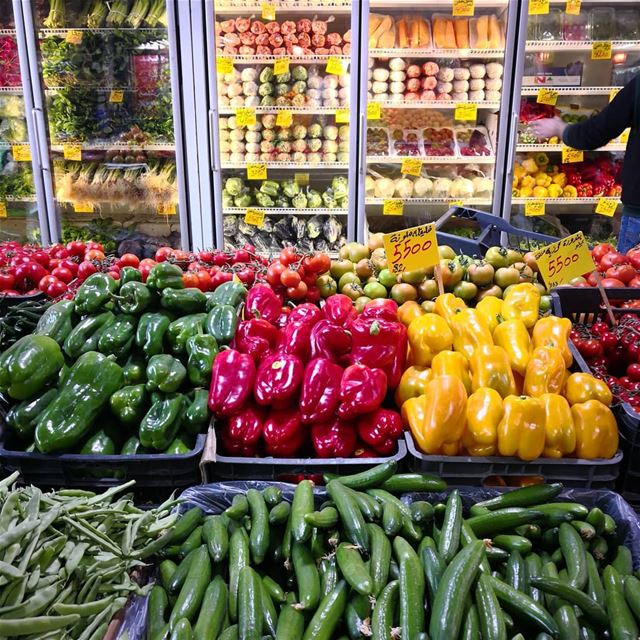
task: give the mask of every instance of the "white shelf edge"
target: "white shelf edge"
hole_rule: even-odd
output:
[[[563,147],[561,144],[516,144],[516,152],[561,152]],[[593,151],[604,152],[622,152],[626,150],[626,143],[611,143],[595,150]]]
[[[272,64],[283,56],[263,55],[227,55],[223,53],[218,53],[217,55],[230,58],[234,64]],[[330,57],[339,59],[346,63],[350,62],[351,55],[319,55],[313,54],[305,56],[288,56],[290,64],[317,64],[326,63]]]
[[[505,54],[505,50],[491,49],[423,49],[398,48],[378,49],[374,48],[369,50],[369,57],[376,58],[403,57],[427,57],[450,58],[503,58]]]
[[[336,109],[349,109],[348,105],[344,105],[340,107],[308,107],[286,106],[282,105],[278,106],[274,105],[275,106],[258,106],[253,108],[257,114],[274,114],[280,111],[289,111],[294,114],[309,115],[322,114],[335,115]],[[219,115],[235,115],[237,108],[233,107],[223,107],[219,109]]]
[[[93,150],[134,151],[175,151],[175,145],[173,144],[152,143],[148,144],[130,144],[126,142],[99,143],[79,143],[82,149],[89,151]],[[64,144],[54,144],[50,146],[50,151],[63,153],[64,148]],[[71,142],[68,144],[77,144]]]
[[[451,101],[421,101],[396,103],[390,101],[380,102],[381,108],[386,109],[455,109],[458,104],[472,103],[477,105],[478,109],[500,109],[500,102],[484,102],[462,101]],[[376,103],[371,98],[369,98],[369,103]]]
[[[350,13],[352,6],[352,2],[334,5],[326,4],[305,3],[299,2],[290,6],[282,5],[276,6],[276,10],[277,14],[309,14],[309,12],[320,14],[331,14]],[[237,15],[247,13],[261,15],[261,4],[245,4],[235,3],[229,6],[216,6],[214,10],[216,15]]]
[[[526,40],[525,51],[530,52],[536,51],[591,50],[593,43],[598,41],[587,40],[585,41],[562,41],[550,40],[548,41]],[[629,51],[640,50],[640,40],[636,41],[618,40],[612,40],[612,50],[617,51]]]
[[[423,164],[495,164],[496,160],[496,156],[490,156],[366,156],[366,162],[369,164],[400,164],[406,159],[421,160]]]
[[[477,198],[473,197],[469,198],[455,198],[451,196],[446,198],[440,197],[408,198],[401,198],[397,197],[389,198],[391,200],[401,200],[406,205],[418,205],[423,204],[427,205],[432,204],[450,204],[463,199],[465,204],[486,205],[490,205],[492,202],[491,198]],[[372,206],[382,206],[387,199],[379,198],[365,198],[365,205]]]
[[[300,163],[274,162],[265,162],[267,169],[271,168],[276,169],[295,169],[300,171],[304,171],[326,169],[345,169],[349,166],[348,162],[342,163],[324,163],[310,164]],[[246,169],[249,164],[253,164],[255,163],[221,163],[221,170],[234,169]],[[262,161],[257,161],[258,163],[262,163]]]
[[[349,213],[348,209],[311,208],[299,209],[292,207],[285,208],[277,207],[263,207],[255,204],[245,208],[227,208],[223,209],[223,215],[244,215],[248,209],[256,209],[260,211],[264,211],[266,215],[285,215],[289,214],[296,215],[306,215],[310,216],[317,215],[334,215],[345,216]]]
[[[596,205],[601,197],[600,196],[596,197],[572,198],[537,198],[529,197],[527,198],[515,197],[511,199],[512,204],[521,205],[525,204],[528,202],[543,200],[547,205],[561,204],[570,205]],[[608,197],[607,195],[602,197]]]
[[[521,90],[521,95],[526,96],[534,96],[538,94],[539,90],[543,88],[552,90],[556,92],[561,96],[586,95],[607,95],[614,90],[619,90],[623,87],[615,86],[598,86],[594,87],[572,86],[567,86],[563,87],[557,86],[550,86],[534,85],[532,86],[523,86]]]

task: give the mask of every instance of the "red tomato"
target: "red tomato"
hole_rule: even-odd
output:
[[[322,252],[316,251],[312,255],[305,258],[303,262],[304,266],[310,271],[316,274],[325,273],[323,272],[329,271],[331,265],[331,261],[328,255]]]
[[[296,286],[287,288],[287,297],[293,300],[300,300],[304,299],[307,294],[308,290],[307,284],[300,280]]]
[[[248,287],[252,285],[255,280],[255,274],[254,270],[249,267],[246,267],[237,272],[237,276],[244,285]]]
[[[120,278],[120,272],[112,269],[107,272],[107,274],[113,278],[115,280],[119,280]]]
[[[231,273],[220,271],[218,271],[212,278],[211,290],[215,290],[217,287],[225,282],[231,281],[233,277]]]
[[[49,256],[45,250],[39,250],[32,253],[31,256],[32,260],[37,262],[46,268],[49,267],[50,260]]]
[[[28,278],[32,283],[36,284],[50,272],[37,262],[31,262],[28,266]]]
[[[97,267],[92,262],[88,261],[82,261],[78,267],[77,274],[77,278],[82,282],[87,278],[94,273],[98,271]]]
[[[49,253],[50,257],[62,259],[66,258],[71,254],[64,245],[60,244],[54,244],[49,249]]]
[[[161,247],[156,251],[155,258],[155,262],[162,262],[166,260],[173,255],[173,248],[164,246],[166,247]]]
[[[627,264],[619,264],[607,269],[606,274],[606,278],[612,278],[617,279],[621,281],[625,284],[629,282],[637,275],[635,269],[631,265]]]
[[[280,278],[281,284],[285,287],[289,288],[293,288],[297,287],[301,280],[300,274],[296,271],[286,268],[282,273]]]
[[[602,279],[602,286],[605,288],[622,288],[625,286],[623,282],[615,278],[611,278],[607,277],[607,278]]]
[[[63,282],[68,284],[72,280],[74,276],[72,272],[68,269],[64,267],[56,267],[51,273],[51,275],[57,278]]]
[[[314,285],[315,286],[308,286],[308,289],[306,297],[306,301],[312,303],[318,303],[321,297],[320,291],[318,287]]]
[[[156,265],[157,263],[156,261],[150,258],[146,258],[142,260],[141,260],[139,265],[140,267],[144,266],[148,266],[152,267]]]
[[[630,264],[636,269],[640,270],[640,249],[634,248],[628,251],[626,255],[629,260]]]
[[[127,253],[122,255],[119,259],[117,263],[120,267],[129,266],[134,267],[138,267],[140,263],[140,259],[135,254]]]
[[[590,286],[595,287],[598,285],[596,277],[597,271],[593,271],[587,278],[587,280]],[[602,278],[605,275],[601,273],[599,274]]]
[[[64,268],[70,270],[73,275],[77,274],[78,268],[78,264],[72,260],[67,258],[68,259],[61,260],[59,264],[55,265],[55,266]],[[52,266],[54,265],[49,265]]]
[[[240,249],[235,251],[232,258],[232,263],[246,263],[250,261],[250,256],[248,252],[244,250]]]
[[[51,275],[46,275],[38,282],[38,287],[41,291],[46,293],[49,287],[53,284],[60,281],[55,276]]]
[[[98,249],[89,249],[85,254],[84,259],[90,261],[95,260],[100,261],[105,259],[105,255],[104,252]]]
[[[173,250],[173,256],[176,262],[189,262],[191,258],[191,253],[180,250]]]
[[[203,268],[201,264],[200,264],[196,261],[192,261],[194,262],[190,262],[187,268],[187,271],[196,271],[196,272]]]
[[[287,247],[282,250],[280,254],[279,259],[284,265],[289,265],[296,261],[298,257],[293,247]]]
[[[191,271],[190,272],[184,273],[182,277],[183,283],[185,288],[191,288],[189,287],[197,288],[199,283],[198,275]]]
[[[78,241],[72,241],[67,244],[66,248],[69,254],[73,256],[83,256],[87,249],[87,247],[84,242]]]
[[[200,268],[200,270],[196,272],[196,274],[198,281],[198,287],[202,292],[210,291],[212,282],[211,276],[207,270]]]
[[[278,261],[275,261],[269,265],[266,275],[267,282],[272,286],[276,286],[280,284],[280,278],[285,269],[285,265]]]
[[[203,250],[198,253],[198,259],[202,262],[212,264],[214,259],[214,255],[213,251],[207,250]]]
[[[628,282],[628,286],[634,288],[640,288],[640,275],[637,275]]]
[[[147,264],[141,264],[139,268],[140,274],[141,274],[142,282],[146,282],[147,279],[150,271],[153,267],[155,265]]]
[[[601,356],[603,352],[603,348],[601,343],[597,340],[593,339],[588,339],[581,342],[578,347],[580,352],[587,358],[592,358]]]
[[[229,254],[222,252],[217,252],[214,254],[213,261],[214,265],[218,266],[222,266],[231,262],[231,257]]]
[[[56,298],[61,295],[67,292],[68,288],[67,284],[59,280],[56,280],[47,288],[46,293],[50,298]]]
[[[86,244],[86,249],[89,250],[96,250],[100,251],[104,253],[104,248],[102,244],[94,241],[88,241]]]
[[[13,274],[4,272],[6,273],[0,273],[0,288],[4,293],[8,290],[12,290],[14,286],[15,282],[15,277]]]
[[[591,252],[593,258],[596,262],[600,262],[601,260],[607,253],[616,251],[612,245],[605,243],[596,245]]]
[[[604,255],[601,261],[600,260],[600,265],[605,271],[613,266],[627,263],[627,257],[615,251],[612,251]]]

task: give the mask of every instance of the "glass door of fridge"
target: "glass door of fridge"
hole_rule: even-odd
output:
[[[159,246],[187,247],[189,243],[180,140],[180,85],[176,68],[177,48],[173,0],[114,0],[108,3],[101,0],[36,0],[24,5],[28,18],[27,39],[33,52],[31,64],[40,145],[54,239],[64,241],[90,238],[102,242],[106,251],[131,252],[143,257],[152,257]]]
[[[269,254],[293,243],[303,251],[320,250],[335,253],[343,243],[355,236],[356,160],[357,51],[359,3],[348,0],[273,0],[261,3],[254,0],[215,0],[207,17],[209,36],[209,65],[212,138],[215,156],[213,177],[218,245],[233,249],[250,243],[260,253]]]
[[[368,233],[387,232],[433,221],[439,217],[452,205],[458,204],[499,214],[502,187],[501,172],[495,172],[506,150],[508,91],[511,61],[505,58],[506,45],[515,35],[515,10],[507,0],[446,1],[442,0],[369,0],[365,34],[363,38],[362,98],[367,113],[362,115],[363,144],[361,170],[362,198],[365,212],[360,231],[364,240]]]

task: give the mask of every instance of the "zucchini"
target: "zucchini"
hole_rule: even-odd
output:
[[[527,586],[526,592],[533,600],[539,604],[544,604],[544,596],[543,592],[532,584],[532,579],[541,577],[542,571],[542,562],[540,556],[534,553],[530,553],[525,559],[526,582]]]
[[[233,622],[237,622],[238,608],[238,590],[240,571],[244,566],[248,566],[250,561],[249,538],[244,528],[238,527],[232,534],[230,539],[229,556],[229,616]]]
[[[383,505],[390,503],[394,503],[400,511],[403,523],[401,531],[404,537],[416,543],[422,539],[423,535],[421,530],[412,520],[410,508],[396,497],[384,490],[380,489],[370,489],[366,492],[373,497]]]
[[[273,600],[278,603],[284,603],[286,600],[286,594],[282,588],[274,579],[267,575],[262,575],[262,581],[264,586],[272,599]]]
[[[193,507],[184,513],[173,528],[171,535],[167,542],[168,545],[173,545],[184,542],[194,530],[197,527],[201,524],[203,517],[203,511],[198,507]]]
[[[159,566],[160,578],[160,584],[164,587],[165,591],[170,592],[169,587],[172,578],[177,568],[176,563],[171,560],[167,559],[161,561]]]
[[[330,556],[322,559],[319,564],[319,570],[321,585],[321,598],[326,596],[336,587],[338,580],[337,562],[334,553]]]
[[[434,511],[433,507],[429,502],[423,501],[416,501],[411,503],[410,510],[412,519],[417,525],[427,524],[433,520],[434,516]]]
[[[468,609],[466,614],[461,637],[461,640],[481,640],[480,631],[480,625],[476,606],[472,604]]]
[[[588,596],[602,607],[605,607],[605,592],[604,588],[595,559],[591,554],[587,554],[587,571],[588,575],[587,594]]]
[[[223,515],[213,515],[206,518],[203,526],[202,535],[203,541],[207,546],[211,558],[214,563],[222,562],[227,556],[229,544],[229,538],[228,529],[229,519]]]
[[[269,513],[269,523],[274,526],[280,525],[288,521],[291,509],[291,503],[283,501],[272,507]]]
[[[624,579],[624,590],[625,598],[629,607],[639,622],[640,620],[640,580],[634,576],[626,576]]]
[[[353,591],[346,605],[344,616],[344,625],[351,640],[360,640],[363,635],[363,631],[369,628],[371,612],[372,600],[369,595],[363,595]]]
[[[389,536],[396,536],[400,531],[403,524],[402,515],[397,504],[390,502],[384,502],[383,509],[382,523],[385,533]]]
[[[170,636],[170,640],[192,640],[192,628],[189,620],[183,618],[177,621]]]
[[[585,521],[576,520],[572,520],[570,523],[578,533],[583,540],[589,540],[593,539],[596,535],[596,531],[594,527],[589,523]]]
[[[262,495],[266,504],[269,508],[273,508],[282,501],[282,493],[280,488],[274,485],[270,485],[270,486],[263,490]]]
[[[617,548],[615,556],[610,564],[618,571],[621,576],[633,575],[633,568],[631,552],[626,546],[620,544]]]
[[[304,632],[305,624],[304,614],[292,603],[288,603],[282,609],[278,620],[275,638],[277,640],[290,640],[294,638],[301,638]]]
[[[594,558],[598,561],[603,561],[608,554],[609,548],[607,541],[603,536],[597,536],[591,540],[590,547],[590,551]]]
[[[236,494],[232,500],[231,506],[224,511],[224,515],[233,520],[240,521],[249,513],[249,505],[246,496],[243,494]]]
[[[249,538],[249,545],[252,558],[255,564],[261,564],[266,556],[269,546],[269,538],[270,534],[269,521],[269,513],[263,495],[255,489],[249,489],[246,494],[248,503],[251,520],[251,528]]]
[[[185,558],[188,554],[196,549],[203,543],[202,534],[203,527],[199,524],[191,533],[188,537],[182,544],[179,551],[178,556],[181,558]]]
[[[320,511],[309,513],[304,516],[306,521],[310,526],[325,529],[331,529],[336,527],[339,522],[339,515],[337,511],[334,507],[326,507]]]
[[[426,580],[430,600],[433,601],[437,592],[440,581],[445,570],[446,566],[433,547],[424,547],[420,555],[422,565]]]
[[[600,535],[603,533],[605,524],[605,516],[602,510],[597,507],[593,507],[589,512],[586,518],[586,522],[587,522],[593,526],[596,532],[596,535]]]
[[[511,554],[507,562],[505,576],[505,582],[515,589],[524,593],[526,592],[526,571],[524,561],[520,553],[515,549]]]
[[[188,574],[197,549],[196,549],[183,559],[174,571],[168,584],[168,594],[175,594],[179,592],[183,585],[186,579]]]
[[[260,587],[263,622],[263,628],[271,637],[275,636],[276,632],[277,619],[278,617],[273,601],[264,583],[264,579],[260,579]]]
[[[507,551],[512,552],[516,551],[523,555],[529,554],[532,550],[533,544],[528,538],[518,535],[500,534],[493,537],[493,544]]]
[[[361,490],[373,487],[378,487],[388,479],[393,476],[397,468],[397,461],[391,461],[386,463],[378,465],[372,468],[353,475],[343,476],[339,476],[334,480],[352,489]],[[331,476],[325,476],[325,481],[329,484],[332,480]]]
[[[166,612],[169,604],[167,594],[163,587],[158,585],[154,585],[151,590],[149,597],[147,620],[147,638],[150,640],[160,640],[163,636],[166,626]]]

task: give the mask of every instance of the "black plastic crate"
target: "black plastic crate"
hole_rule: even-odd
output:
[[[501,217],[491,216],[487,223],[483,232],[479,239],[484,251],[491,246],[504,246],[522,251],[526,251],[535,250],[552,243],[559,241],[561,238],[556,237],[526,229],[521,229],[512,225]]]
[[[479,239],[484,229],[483,222],[485,216],[494,217],[489,214],[462,207],[450,207],[435,223],[438,246],[446,245],[451,247],[454,251],[463,253],[472,256],[482,256],[484,252],[480,244]],[[463,229],[470,229],[476,236],[472,238],[458,235],[450,232],[454,228]],[[480,218],[475,214],[481,214]]]
[[[625,499],[636,508],[640,510],[640,428],[636,425],[629,424],[623,420],[619,420],[620,445],[624,453],[625,458],[622,473],[618,485],[618,490]]]
[[[26,295],[28,294],[14,296],[0,295],[0,315],[4,315],[10,307],[12,307],[24,302],[30,302],[41,301],[45,299],[45,295],[42,291],[37,293]]]

